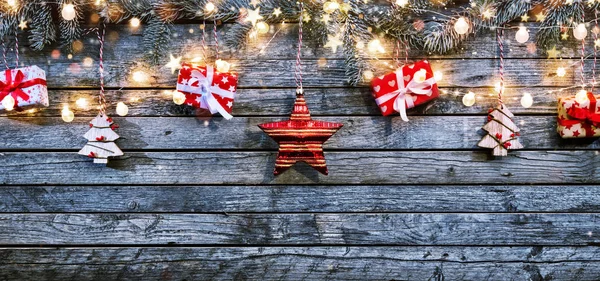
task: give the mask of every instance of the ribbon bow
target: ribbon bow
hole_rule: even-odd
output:
[[[233,117],[216,99],[213,94],[215,94],[225,98],[234,99],[235,97],[235,92],[228,91],[220,88],[216,85],[212,85],[214,77],[214,68],[211,66],[206,66],[206,77],[199,70],[194,70],[190,73],[192,77],[187,85],[177,84],[177,90],[179,91],[197,94],[201,96],[200,105],[206,105],[207,109],[213,114],[219,112],[225,119],[229,120]],[[191,86],[197,82],[197,86]]]
[[[403,121],[408,122],[407,111],[406,113],[407,108],[413,108],[415,105],[413,100],[409,95],[415,94],[418,95],[431,95],[432,91],[432,87],[436,82],[433,77],[422,82],[418,82],[413,78],[405,87],[403,69],[399,68],[395,71],[398,88],[397,90],[386,94],[376,99],[376,103],[380,105],[390,100],[395,98],[393,109],[401,114],[400,115]]]
[[[587,109],[573,106],[567,110],[567,115],[573,119],[567,119],[559,118],[558,123],[563,126],[570,126],[580,124],[586,133],[586,137],[594,137],[594,131],[591,126],[600,127],[600,113],[596,113],[597,104],[597,100],[594,95],[590,92],[588,92],[587,95],[589,102],[589,108]]]
[[[0,81],[0,101],[4,99],[6,96],[11,95],[15,100],[15,102],[18,102],[17,98],[20,98],[24,101],[29,101],[30,96],[25,93],[22,89],[30,87],[36,85],[46,85],[46,80],[39,78],[32,79],[24,82],[25,76],[21,70],[16,70],[14,80],[12,76],[12,69],[5,70],[5,78],[6,82]]]

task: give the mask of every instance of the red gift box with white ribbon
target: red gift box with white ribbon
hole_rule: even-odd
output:
[[[203,108],[209,110],[212,114],[219,113],[226,119],[230,119],[233,117],[231,114],[237,88],[238,77],[236,73],[226,72],[218,72],[214,67],[209,65],[205,66],[200,66],[184,63],[179,72],[177,84],[177,90],[183,93],[186,97],[185,104],[198,108]]]
[[[439,96],[439,90],[430,65],[428,61],[424,60],[408,65],[404,65],[396,70],[383,76],[377,77],[372,80],[371,86],[375,100],[381,111],[384,116],[388,116],[398,112],[404,121],[408,121],[406,110],[433,100]]]

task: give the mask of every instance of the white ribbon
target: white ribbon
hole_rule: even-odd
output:
[[[191,78],[186,85],[181,84],[177,84],[177,90],[183,92],[187,92],[201,95],[200,105],[205,105],[208,110],[213,114],[219,112],[225,119],[229,120],[233,117],[216,99],[213,94],[215,94],[225,98],[234,99],[235,97],[235,92],[222,89],[216,85],[212,85],[214,76],[214,68],[211,66],[206,66],[206,77],[199,70],[193,70],[191,73]],[[197,82],[198,82],[198,86],[190,86]]]
[[[376,99],[376,103],[380,105],[394,98],[395,98],[393,109],[401,114],[400,115],[403,121],[408,122],[407,111],[406,113],[407,108],[413,108],[415,105],[411,96],[412,94],[421,95],[432,95],[432,87],[436,82],[433,77],[422,82],[418,82],[413,78],[405,87],[403,69],[399,67],[396,71],[396,83],[398,86],[398,90],[386,94]]]

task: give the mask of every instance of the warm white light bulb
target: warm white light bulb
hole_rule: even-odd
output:
[[[330,14],[334,12],[335,12],[335,10],[339,9],[340,5],[335,1],[327,1],[329,2],[325,2],[323,8],[324,12]]]
[[[215,64],[218,72],[229,72],[231,65],[231,64],[223,60],[219,59],[215,61]]]
[[[264,34],[268,32],[270,28],[268,24],[264,22],[260,21],[262,22],[258,22],[256,26],[257,32],[261,34]]]
[[[7,0],[7,5],[11,7],[15,7],[17,5],[17,1],[15,0]]]
[[[585,90],[581,90],[576,94],[575,99],[577,103],[582,104],[586,103],[590,100],[588,98],[587,91]]]
[[[530,93],[524,93],[521,99],[521,105],[525,108],[530,108],[533,104],[533,99]]]
[[[464,105],[469,107],[474,105],[476,100],[475,97],[475,93],[471,92],[469,92],[463,96],[462,101]]]
[[[419,71],[415,72],[414,76],[413,74],[413,79],[418,83],[422,83],[426,81],[427,80],[426,75],[427,77],[427,71],[424,69],[420,69]]]
[[[186,98],[184,94],[180,92],[175,90],[172,94],[173,96],[173,102],[178,105],[180,105],[184,103],[186,99]]]
[[[140,26],[141,22],[139,18],[135,18],[135,17],[130,20],[130,26],[136,28]]]
[[[132,78],[135,82],[142,83],[147,81],[148,77],[148,75],[143,71],[139,70],[134,72],[133,71]]]
[[[75,19],[76,15],[75,9],[73,4],[64,4],[62,8],[61,14],[63,18],[64,19],[68,21]]]
[[[374,75],[374,74],[371,70],[367,70],[363,72],[363,77],[365,81],[371,81],[373,79]]]
[[[369,52],[374,53],[378,53],[376,52],[382,53],[386,52],[385,51],[379,39],[373,39],[375,40],[372,40],[368,43],[367,47],[369,51]]]
[[[69,108],[66,104],[61,111],[61,116],[64,122],[72,122],[74,119],[74,114]]]
[[[9,111],[13,110],[16,102],[14,98],[10,95],[8,95],[1,101],[2,105],[5,109],[5,110]]]
[[[566,74],[566,69],[563,67],[558,67],[556,73],[558,77],[564,77]]]
[[[119,102],[116,107],[116,113],[120,116],[126,116],[128,113],[128,106],[122,102]]]
[[[83,98],[78,98],[80,99],[77,99],[75,103],[76,103],[77,107],[81,108],[82,109],[86,109],[89,103],[88,103],[87,99]]]
[[[517,32],[515,36],[516,41],[520,43],[525,43],[529,40],[530,36],[528,31],[527,31],[526,27],[522,26],[521,26]]]
[[[207,2],[205,6],[205,8],[206,12],[210,13],[214,11],[216,7],[215,6],[212,2]]]
[[[442,81],[443,77],[443,73],[440,71],[435,71],[434,74],[434,78],[436,82],[438,82]]]
[[[401,7],[405,7],[408,3],[408,0],[396,0],[395,4]]]
[[[582,23],[578,25],[577,26],[573,31],[573,34],[576,39],[580,40],[584,40],[587,36],[587,31],[586,27],[584,23]]]
[[[467,18],[461,17],[454,23],[454,29],[459,35],[463,35],[467,33],[469,30],[469,25],[466,19]]]

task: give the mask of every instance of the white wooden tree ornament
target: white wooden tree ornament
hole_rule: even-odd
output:
[[[83,136],[89,141],[79,152],[80,155],[84,155],[94,159],[93,163],[108,164],[108,157],[120,156],[124,154],[114,142],[119,136],[113,130],[112,126],[113,122],[111,118],[101,113],[90,122],[91,129]]]
[[[507,107],[503,105],[500,105],[489,113],[488,122],[482,129],[487,133],[478,144],[480,147],[493,149],[493,156],[504,156],[508,155],[508,150],[520,149],[524,147],[518,140],[520,130],[514,123],[512,119],[515,116],[509,111]]]

